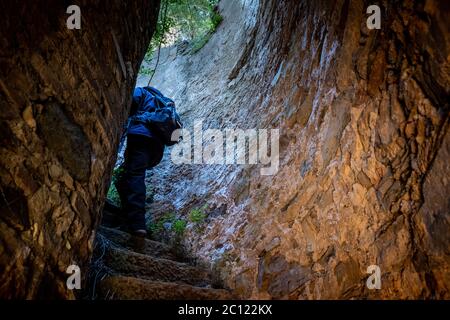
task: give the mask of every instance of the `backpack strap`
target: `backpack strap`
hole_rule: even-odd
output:
[[[162,106],[165,107],[170,105],[175,106],[175,102],[171,99],[163,95],[160,91],[153,87],[149,86],[143,88],[145,90],[154,96],[158,102],[158,103],[162,103]]]

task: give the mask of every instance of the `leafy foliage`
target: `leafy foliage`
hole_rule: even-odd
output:
[[[152,69],[144,66],[142,66],[139,72],[141,73],[139,74],[146,75],[151,75],[156,71]]]
[[[219,0],[162,0],[159,17],[156,29],[147,52],[146,60],[149,60],[160,45],[165,46],[174,44],[181,41],[188,41],[192,43],[193,47],[192,51],[198,51],[209,39],[211,35],[222,21],[222,18],[215,8]]]
[[[149,224],[149,228],[148,228],[151,233],[151,234],[156,236],[162,234],[165,228],[166,223],[167,224],[172,224],[175,220],[176,218],[174,213],[167,213],[162,216],[162,217],[155,221],[153,221]]]
[[[201,206],[203,207],[193,209],[190,211],[187,219],[177,217],[176,213],[167,213],[161,216],[160,218],[153,221],[148,225],[148,229],[154,239],[161,240],[167,239],[179,244],[186,230],[188,222],[191,222],[193,224],[194,230],[198,231],[202,230],[206,221],[207,215],[205,212],[207,208],[207,205]]]
[[[115,169],[114,170],[112,174],[112,180],[109,189],[107,193],[107,199],[108,199],[115,205],[119,207],[121,206],[120,199],[118,192],[115,185],[123,171],[124,170],[120,167]]]
[[[207,207],[206,205],[200,208],[192,209],[189,214],[189,219],[192,223],[197,224],[203,224],[205,221],[207,217],[205,211]]]
[[[177,236],[182,236],[184,233],[186,229],[187,222],[184,220],[180,219],[175,221],[174,222],[172,225],[172,230],[174,231]]]
[[[187,223],[184,219],[178,219],[174,213],[165,213],[162,217],[155,221],[151,223],[148,228],[153,237],[157,238],[164,238],[165,235],[170,237],[172,233],[178,238],[182,237],[185,231]]]

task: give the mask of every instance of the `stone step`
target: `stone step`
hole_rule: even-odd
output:
[[[124,300],[225,300],[234,298],[229,291],[222,289],[202,288],[184,284],[147,280],[138,278],[115,275],[107,277],[100,282],[99,287],[99,299]]]
[[[120,230],[101,226],[98,230],[99,234],[119,247],[123,248],[143,254],[155,257],[178,261],[183,259],[178,258],[172,251],[169,246],[165,244],[140,237],[136,237],[129,234]]]
[[[104,258],[105,264],[111,269],[119,274],[156,281],[171,282],[188,284],[202,287],[210,285],[211,281],[211,276],[207,271],[187,264],[166,259],[154,257],[130,251],[119,247],[110,246],[106,248]]]

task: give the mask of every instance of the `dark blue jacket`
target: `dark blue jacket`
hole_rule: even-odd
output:
[[[156,103],[154,95],[149,92],[143,88],[136,88],[133,96],[130,117],[134,116],[137,112],[153,112],[156,108]],[[128,134],[139,135],[143,135],[152,138],[157,138],[156,134],[146,126],[143,123],[130,121],[128,128]],[[152,89],[159,93],[159,91],[153,88]]]

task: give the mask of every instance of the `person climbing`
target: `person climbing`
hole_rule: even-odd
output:
[[[128,231],[135,235],[144,237],[147,235],[145,219],[146,188],[145,181],[146,170],[154,167],[161,162],[166,146],[171,146],[179,141],[172,141],[172,135],[176,129],[181,129],[182,125],[180,118],[176,111],[174,101],[166,97],[159,91],[151,86],[142,88],[136,88],[133,95],[130,115],[127,128],[125,133],[127,137],[127,145],[125,153],[125,159],[119,171],[119,176],[116,182],[116,186],[121,202],[121,210],[126,218]]]

